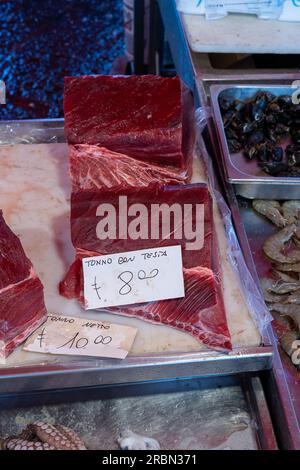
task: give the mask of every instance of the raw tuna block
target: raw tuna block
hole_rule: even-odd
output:
[[[183,169],[184,165],[183,149],[188,143],[183,141],[183,111],[182,86],[179,78],[165,78],[153,75],[141,76],[114,76],[97,75],[93,76],[73,77],[65,77],[64,104],[65,130],[67,141],[72,144],[98,144],[113,151],[122,153],[141,160],[173,165]]]
[[[34,271],[32,264],[25,254],[19,239],[10,229],[5,222],[1,210],[0,213],[0,357],[4,358],[8,355],[34,331],[41,324],[46,320],[46,310],[44,302],[43,287],[41,282]]]
[[[71,222],[72,240],[77,252],[77,257],[60,286],[60,293],[68,298],[76,297],[84,306],[82,258],[97,255],[180,244],[182,248],[185,298],[167,300],[127,306],[107,308],[108,312],[129,316],[138,317],[146,321],[164,324],[189,333],[210,347],[220,350],[231,350],[231,342],[225,314],[219,271],[219,257],[215,240],[212,216],[212,203],[206,184],[197,184],[173,186],[150,185],[145,187],[116,186],[110,189],[92,190],[82,190],[77,183],[71,199]],[[130,236],[130,225],[137,214],[129,215],[130,210],[137,204],[142,204],[146,211],[141,208],[140,229],[152,229],[159,237],[147,237],[138,238]],[[107,213],[100,208],[113,208],[116,217],[112,222],[116,230],[114,238],[102,238],[97,224],[105,219]],[[164,233],[166,219],[159,218],[155,219],[157,226],[153,225],[153,207],[163,206],[170,209],[170,224]],[[126,207],[122,205],[120,197],[126,197]],[[186,233],[186,223],[191,231]],[[190,234],[194,234],[194,240]]]
[[[213,349],[231,350],[231,342],[224,309],[218,250],[215,237],[210,194],[205,184],[184,184],[191,174],[194,139],[193,114],[193,100],[178,78],[165,78],[154,76],[88,76],[79,78],[66,77],[65,82],[65,131],[69,146],[72,189],[71,200],[71,230],[72,242],[76,250],[76,258],[60,285],[60,293],[67,298],[77,298],[84,307],[82,258],[106,254],[177,245],[182,247],[183,271],[185,290],[184,298],[167,300],[105,309],[114,314],[137,317],[146,321],[163,324],[187,332]]]

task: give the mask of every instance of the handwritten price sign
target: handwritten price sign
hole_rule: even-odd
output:
[[[87,320],[79,318],[50,314],[44,324],[28,339],[23,348],[26,351],[64,355],[79,355],[105,357],[124,359],[130,350],[137,332],[136,328],[104,322]]]
[[[182,265],[181,246],[171,246],[158,249],[141,250],[87,258],[82,259],[84,280],[85,309],[91,309],[140,303],[159,300],[184,297],[184,286]]]

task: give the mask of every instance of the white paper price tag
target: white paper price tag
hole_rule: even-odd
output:
[[[184,285],[182,264],[181,245],[151,249],[141,250],[87,258],[82,259],[84,279],[84,286],[85,308],[90,309],[117,306],[184,297]]]
[[[27,351],[60,355],[81,355],[124,359],[127,355],[131,348],[137,332],[136,328],[127,326],[92,320],[53,314],[49,314],[43,325],[31,335],[24,345],[23,349]]]

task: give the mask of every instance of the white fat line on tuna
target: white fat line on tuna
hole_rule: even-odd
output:
[[[150,219],[148,212],[148,207],[141,203],[130,204],[128,207],[127,196],[119,196],[118,214],[114,205],[109,203],[103,203],[98,206],[95,214],[102,219],[96,225],[96,234],[98,239],[103,240],[117,240],[115,239],[134,240],[140,239],[147,240],[163,240],[174,239],[179,240],[186,239],[186,250],[198,250],[202,248],[204,244],[204,204],[182,204],[174,203],[170,205],[166,203],[150,205]],[[117,226],[120,230],[117,234]]]
[[[0,294],[4,293],[5,292],[11,288],[14,287],[18,286],[28,281],[28,280],[36,278],[37,276],[33,268],[31,266],[29,275],[27,278],[23,279],[20,281],[16,283],[10,284],[7,286],[1,289],[0,290]]]

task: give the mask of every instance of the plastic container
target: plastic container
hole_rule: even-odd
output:
[[[228,13],[253,14],[262,19],[276,19],[281,16],[284,0],[268,0],[267,2],[264,0],[191,0],[177,0],[177,7],[179,11],[188,14],[200,14],[205,15],[207,19],[219,19],[228,15]],[[290,2],[291,1],[300,4],[299,0],[286,0]]]

